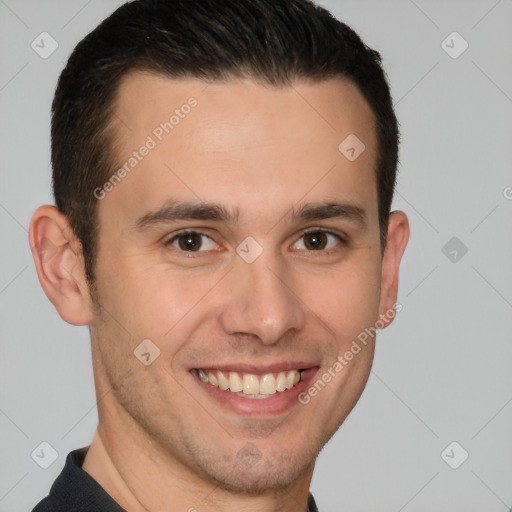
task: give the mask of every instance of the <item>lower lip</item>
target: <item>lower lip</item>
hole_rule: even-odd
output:
[[[302,372],[301,381],[292,388],[281,392],[277,392],[267,398],[259,399],[245,398],[229,391],[224,391],[219,388],[201,380],[195,371],[191,372],[195,380],[208,395],[223,406],[239,415],[250,417],[260,417],[258,418],[272,417],[289,412],[296,405],[301,403],[298,400],[299,394],[307,389],[314,376],[317,372],[319,368],[310,368]]]

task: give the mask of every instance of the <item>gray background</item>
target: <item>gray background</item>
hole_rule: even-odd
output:
[[[399,299],[403,306],[393,325],[379,334],[374,368],[361,401],[319,458],[312,489],[322,512],[354,511],[397,512],[505,511],[512,506],[512,256],[512,4],[511,0],[445,1],[421,0],[371,1],[324,0],[319,2],[359,32],[366,43],[382,52],[403,134],[399,183],[394,207],[407,212],[413,232],[402,265]],[[87,328],[71,326],[62,321],[38,284],[26,232],[32,212],[42,203],[51,203],[49,151],[49,109],[57,78],[74,45],[121,2],[100,0],[37,1],[0,0],[0,170],[0,224],[1,228],[0,277],[0,512],[28,511],[45,494],[62,467],[67,451],[90,443],[97,420]],[[30,456],[44,440],[59,452],[56,461],[45,471]],[[60,46],[44,60],[30,46],[43,30],[49,32]],[[455,30],[470,44],[465,52],[453,59],[441,44]],[[454,54],[463,49],[461,38],[451,36],[443,45]],[[470,457],[456,469],[448,466],[460,464],[465,449]],[[442,249],[453,236],[455,245]],[[455,446],[440,454],[455,440]]]

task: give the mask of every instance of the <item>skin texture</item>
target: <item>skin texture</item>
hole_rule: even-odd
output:
[[[99,238],[95,296],[87,288],[79,244],[64,216],[51,206],[39,207],[31,221],[30,240],[32,247],[53,246],[51,259],[36,250],[35,259],[41,285],[63,319],[75,325],[90,325],[95,382],[98,396],[99,426],[83,467],[127,510],[178,510],[217,511],[238,510],[304,511],[316,455],[345,419],[364,389],[374,356],[373,338],[306,406],[296,401],[280,413],[241,414],[212,398],[190,369],[251,365],[261,368],[293,361],[316,370],[314,381],[325,373],[363,331],[392,309],[397,295],[399,265],[409,234],[407,218],[401,211],[391,214],[386,251],[380,251],[375,173],[376,143],[372,112],[354,84],[338,78],[318,83],[296,82],[293,87],[271,88],[247,79],[207,84],[194,79],[173,79],[137,72],[124,77],[116,103],[116,158],[120,167],[157,127],[193,96],[198,104],[159,142],[131,171],[99,201]],[[177,220],[136,229],[137,220],[171,201],[215,203],[236,214],[229,222],[214,220]],[[305,203],[339,202],[362,210],[362,222],[347,218],[300,220],[292,216]],[[203,233],[201,252],[182,252],[173,235],[184,229]],[[364,142],[366,150],[351,163],[337,148],[351,132]],[[143,339],[151,339],[161,352],[158,358],[146,367],[133,354]],[[303,233],[309,229],[331,232],[326,250],[308,250]],[[253,263],[247,263],[235,250],[249,236],[264,250]]]

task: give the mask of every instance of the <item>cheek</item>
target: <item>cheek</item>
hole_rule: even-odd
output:
[[[172,270],[157,263],[149,266],[138,265],[133,268],[118,268],[115,275],[111,276],[109,286],[105,287],[103,299],[113,318],[131,334],[131,338],[142,339],[148,338],[161,345],[162,351],[170,339],[177,340],[176,334],[180,332],[180,339],[185,338],[183,330],[193,324],[198,314],[211,299],[215,291],[215,285],[224,273],[203,273]],[[179,349],[174,340],[172,348],[168,346],[166,350],[175,351]]]
[[[329,329],[335,333],[337,339],[347,340],[356,336],[367,327],[374,324],[378,316],[380,293],[380,268],[377,263],[369,265],[355,266],[347,266],[339,269],[335,272],[329,272],[322,276],[318,275],[304,279],[301,288],[300,297],[306,306],[318,316]]]

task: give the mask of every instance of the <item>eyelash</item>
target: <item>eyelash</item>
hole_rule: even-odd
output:
[[[302,232],[299,240],[309,234],[320,233],[333,236],[338,239],[338,244],[334,247],[327,249],[320,249],[316,251],[315,250],[299,249],[299,251],[304,251],[310,253],[319,252],[317,253],[329,254],[340,245],[345,246],[347,243],[346,238],[337,233],[321,228],[310,228]],[[213,241],[211,237],[204,233],[192,230],[185,230],[175,234],[164,243],[165,247],[170,246],[181,237],[188,235],[198,235],[206,237]],[[180,253],[184,254],[188,257],[198,257],[201,253],[210,252],[208,251],[186,251],[178,248],[174,248]]]

